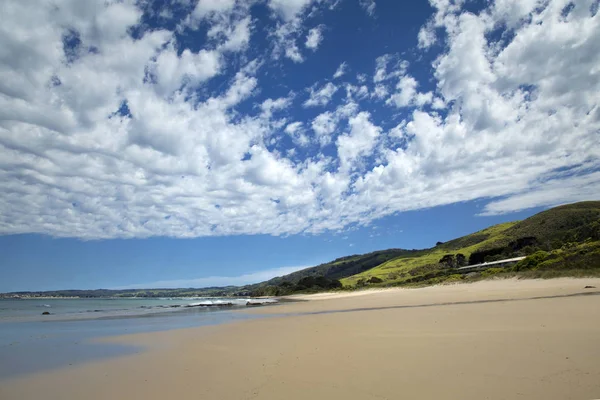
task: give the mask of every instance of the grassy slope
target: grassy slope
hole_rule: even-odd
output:
[[[282,277],[278,277],[256,285],[251,285],[246,288],[253,289],[260,286],[277,285],[284,281],[288,282],[297,283],[301,278],[312,276],[314,277],[323,276],[330,279],[339,279],[359,273],[372,268],[398,256],[410,254],[415,250],[393,249],[388,250],[378,251],[362,255],[356,255],[340,258],[328,263],[298,271]]]
[[[387,285],[400,284],[405,280],[416,274],[429,272],[437,268],[438,261],[446,254],[463,253],[467,258],[473,252],[507,245],[510,242],[520,238],[532,236],[536,237],[539,243],[551,247],[553,241],[560,240],[571,237],[576,240],[582,226],[586,226],[600,220],[600,201],[577,203],[558,207],[542,212],[524,220],[496,225],[475,233],[450,241],[436,247],[416,252],[408,256],[400,256],[373,268],[341,280],[343,286],[352,287],[361,279],[367,280],[371,277],[376,277],[383,280]]]
[[[354,286],[359,279],[367,279],[371,277],[377,277],[387,282],[401,281],[411,270],[429,265],[435,265],[445,254],[454,253],[462,253],[468,258],[471,253],[480,249],[491,247],[496,243],[508,241],[504,233],[508,229],[514,226],[517,222],[510,222],[493,226],[480,231],[443,244],[430,249],[422,250],[410,257],[398,257],[367,271],[341,280],[343,286]]]

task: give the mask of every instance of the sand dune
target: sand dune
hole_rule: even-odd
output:
[[[225,399],[545,399],[600,399],[600,279],[561,279],[546,281],[498,281],[420,289],[404,289],[304,297],[310,301],[245,311],[270,315],[266,318],[225,325],[111,338],[106,340],[147,345],[149,349],[139,354],[14,379],[0,383],[1,399]],[[587,284],[599,289],[583,289]]]

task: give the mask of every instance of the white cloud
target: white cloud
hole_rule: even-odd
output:
[[[286,129],[285,127],[285,132],[292,135],[300,130],[301,130],[303,123],[301,122],[295,122],[287,125]]]
[[[391,96],[388,102],[395,104],[398,107],[405,107],[411,104],[413,100],[417,93],[416,89],[418,84],[414,78],[410,76],[403,76],[398,83],[397,88],[399,92]]]
[[[260,106],[262,112],[265,119],[269,120],[274,112],[284,110],[289,107],[292,103],[293,99],[293,94],[286,97],[282,97],[275,99],[267,98],[269,99],[264,100]]]
[[[229,11],[234,7],[236,0],[199,0],[196,5],[192,13],[192,16],[199,19],[204,18],[212,14],[225,12]]]
[[[354,116],[358,111],[358,104],[351,99],[353,98],[347,98],[345,103],[341,104],[333,111],[327,111],[320,114],[312,120],[311,127],[315,134],[315,137],[320,146],[325,146],[331,143],[337,130],[338,126],[342,120],[348,119]]]
[[[157,83],[155,88],[163,95],[169,95],[174,91],[179,89],[185,83],[194,86],[207,80],[219,74],[222,66],[221,57],[220,52],[203,50],[197,53],[193,53],[186,49],[179,57],[175,48],[171,43],[167,48],[160,52],[155,62],[148,64],[148,70],[155,74]]]
[[[348,67],[346,62],[342,62],[335,72],[333,76],[334,80],[335,79],[342,77],[347,71]]]
[[[197,2],[192,12],[176,28],[180,33],[186,29],[198,30],[202,22],[208,25],[207,37],[216,45],[215,47],[220,51],[238,52],[246,49],[248,45],[253,28],[252,19],[249,13],[251,2],[231,0],[202,0]]]
[[[252,35],[254,25],[247,2],[203,2],[173,30],[141,28],[143,12],[135,2],[55,0],[52,7],[12,0],[3,3],[3,21],[0,36],[0,234],[35,233],[86,239],[153,236],[192,237],[220,235],[317,233],[370,222],[389,213],[486,198],[485,215],[597,197],[600,192],[598,133],[600,129],[600,14],[591,14],[588,0],[576,4],[568,16],[563,15],[564,1],[550,0],[544,8],[534,8],[529,1],[497,0],[480,12],[462,10],[462,2],[433,1],[435,12],[426,24],[436,31],[440,46],[429,77],[401,58],[387,54],[375,60],[372,80],[362,73],[350,81],[311,86],[301,109],[278,75],[261,73],[274,65],[286,75],[288,65],[264,56],[249,62],[259,41]],[[333,2],[279,2],[267,2],[275,14],[264,22],[282,56],[304,60],[296,43],[304,37],[308,16]],[[192,50],[177,38],[188,32],[204,37]],[[387,99],[402,110],[388,110],[399,120],[384,117],[379,99]],[[319,144],[292,150],[287,135],[298,145]],[[132,27],[138,27],[139,37],[131,38]],[[73,40],[71,47],[62,45],[66,36]],[[340,87],[346,94],[335,96]]]
[[[237,51],[244,50],[249,44],[251,33],[251,16],[246,17],[241,19],[230,25],[216,25],[209,31],[209,35],[216,37],[222,36],[222,37],[226,38],[223,44],[219,48],[220,50],[233,51]]]
[[[290,21],[278,24],[276,28],[269,33],[273,38],[273,43],[274,47],[273,52],[273,57],[278,60],[282,55],[296,63],[302,63],[304,59],[296,42],[302,30],[302,20],[299,18],[295,18]]]
[[[318,48],[323,39],[323,34],[322,32],[323,28],[322,26],[318,26],[309,30],[308,34],[306,38],[305,46],[310,49],[314,51]]]
[[[430,47],[435,43],[437,39],[436,35],[435,28],[431,23],[429,23],[421,27],[418,34],[418,44],[419,48],[426,49]]]
[[[324,106],[328,104],[331,100],[333,96],[337,91],[338,87],[329,81],[328,83],[318,89],[310,88],[310,95],[309,99],[304,102],[304,107]]]
[[[169,288],[202,288],[213,287],[236,286],[240,286],[258,283],[277,277],[286,275],[310,267],[308,266],[294,266],[290,267],[283,267],[265,270],[237,276],[225,277],[227,276],[216,276],[192,279],[167,280],[144,283],[140,283],[114,288],[119,290],[126,289]]]
[[[375,0],[359,0],[360,5],[370,17],[375,15],[375,11],[376,5]]]
[[[335,132],[337,125],[337,119],[334,114],[328,111],[321,114],[316,117],[312,122],[311,126],[316,135],[319,142],[322,146],[327,145],[331,140],[331,134]]]
[[[437,97],[434,97],[432,103],[432,108],[436,110],[440,110],[446,108],[446,104],[445,103],[441,98]]]
[[[375,73],[373,77],[373,82],[377,84],[390,79],[394,78],[399,77],[405,74],[408,67],[408,62],[400,59],[396,56],[391,54],[386,54],[381,56],[376,59],[376,68]],[[395,64],[392,64],[391,71],[388,71],[389,66],[392,62]]]
[[[593,171],[598,168],[598,151],[586,146],[594,146],[600,124],[596,108],[599,71],[591,67],[599,58],[580,58],[584,54],[596,54],[597,42],[590,39],[600,30],[600,19],[585,12],[573,14],[568,22],[558,18],[562,11],[561,2],[555,2],[529,16],[530,8],[516,8],[510,13],[495,13],[495,6],[480,14],[464,13],[455,7],[443,7],[438,27],[446,33],[448,51],[440,55],[434,65],[438,89],[442,96],[434,99],[436,108],[444,108],[446,103],[455,102],[446,117],[415,110],[406,127],[407,135],[414,136],[405,149],[387,152],[385,165],[377,166],[357,184],[357,189],[382,205],[412,197],[410,209],[463,200],[500,196],[502,200],[494,201],[486,207],[486,213],[508,212],[538,205],[548,205],[594,197],[600,188]],[[515,22],[520,24],[513,39],[499,48],[485,37],[492,28]],[[554,172],[566,168],[570,174]]]
[[[302,147],[307,146],[310,142],[310,140],[304,131],[303,122],[296,121],[287,125],[284,131],[293,139],[294,143]]]
[[[520,211],[528,208],[544,206],[549,207],[555,206],[563,204],[594,199],[599,199],[598,189],[600,186],[600,172],[594,172],[581,176],[577,176],[571,179],[566,180],[562,179],[551,179],[547,181],[537,181],[521,193],[517,193],[505,199],[497,200],[487,204],[482,215],[492,215],[510,212]]]
[[[309,5],[316,1],[318,2],[320,0],[269,0],[268,3],[269,7],[279,15],[286,21],[290,21],[295,18],[299,14],[303,12]]]
[[[305,60],[298,46],[297,42],[305,30],[304,26],[307,20],[314,16],[321,5],[331,3],[331,0],[269,0],[268,5],[280,20],[274,29],[269,30],[269,36],[272,38],[273,48],[272,58],[278,59],[282,57],[286,57],[296,63],[301,63]],[[311,29],[304,43],[306,47],[312,50],[316,50],[322,39],[322,31],[323,27],[319,26]]]
[[[350,132],[337,138],[338,151],[341,167],[344,171],[350,169],[359,158],[369,155],[376,142],[377,138],[381,134],[381,129],[370,122],[370,114],[367,112],[362,112],[349,120]]]
[[[431,92],[421,93],[417,91],[418,82],[410,75],[403,75],[400,79],[396,87],[399,90],[387,99],[386,104],[393,105],[399,108],[411,106],[415,106],[422,107],[423,105],[430,104],[433,100],[433,95]]]
[[[383,99],[387,97],[389,93],[388,89],[385,85],[381,84],[377,84],[374,89],[372,95],[375,98],[379,99]]]

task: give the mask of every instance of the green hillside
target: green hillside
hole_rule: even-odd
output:
[[[340,284],[349,289],[364,286],[395,286],[419,283],[425,284],[465,279],[465,275],[456,272],[457,267],[519,256],[529,256],[510,272],[547,275],[549,270],[562,275],[576,274],[594,268],[600,271],[600,201],[590,201],[556,207],[539,213],[524,220],[495,225],[478,232],[443,243],[429,249],[417,250],[394,249],[347,257],[244,288],[257,295],[279,295],[302,291],[315,291],[339,288]],[[506,273],[508,269],[496,269],[480,274],[485,277],[493,273]]]
[[[422,250],[410,256],[400,256],[381,264],[374,268],[341,280],[343,286],[354,286],[356,282],[362,279],[367,280],[372,277],[376,277],[384,281],[396,281],[406,277],[416,275],[409,272],[413,271],[419,271],[419,268],[424,272],[432,267],[436,267],[444,256],[448,254],[463,254],[467,259],[472,253],[484,248],[492,248],[498,243],[503,243],[511,241],[504,234],[506,230],[514,226],[517,222],[511,222],[493,226],[472,234],[445,243],[430,249]]]
[[[464,264],[473,264],[498,259],[529,255],[538,250],[546,251],[559,250],[568,243],[581,243],[587,240],[600,240],[600,201],[590,201],[561,206],[541,212],[525,220],[496,225],[483,230],[439,245],[433,248],[420,251],[407,256],[399,256],[376,267],[341,280],[343,285],[351,287],[365,283],[374,277],[386,284],[400,284],[417,280],[421,276],[429,276],[445,269],[445,265],[440,264],[440,260],[446,255],[463,254],[468,261]]]
[[[282,277],[277,277],[265,282],[259,284],[260,286],[271,285],[277,285],[283,282],[298,283],[302,278],[311,277],[323,277],[337,280],[360,273],[373,268],[389,260],[401,256],[405,256],[417,252],[417,250],[391,249],[387,250],[377,251],[366,254],[342,257],[330,262],[298,271]]]

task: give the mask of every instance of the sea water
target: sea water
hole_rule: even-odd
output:
[[[250,304],[275,302],[272,300],[264,299],[259,300],[247,298],[225,298],[187,297],[185,298],[109,298],[87,299],[79,298],[59,299],[55,298],[47,299],[0,299],[0,322],[37,321],[44,321],[82,319],[92,319],[117,317],[138,316],[157,313],[164,313],[174,311],[181,311],[192,308],[223,308],[241,306]]]
[[[259,317],[251,314],[236,312],[246,307],[248,302],[256,304],[257,300],[220,298],[165,298],[157,299],[0,299],[0,380],[19,375],[76,364],[88,361],[143,351],[141,347],[96,342],[92,339],[101,337],[211,325]],[[50,315],[41,315],[48,311]]]

